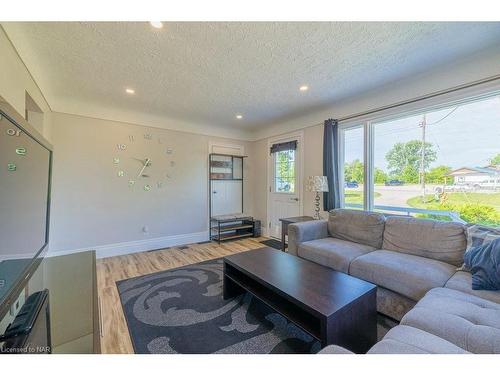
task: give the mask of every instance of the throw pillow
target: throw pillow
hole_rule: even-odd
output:
[[[466,231],[467,245],[464,256],[473,248],[485,245],[499,238],[500,238],[500,228],[487,227],[480,225],[475,224],[471,225],[466,225]],[[464,265],[457,270],[467,271],[471,271],[464,262]]]
[[[500,238],[499,238],[480,246],[474,247],[467,251],[464,257],[464,263],[472,274],[472,290],[500,290]]]

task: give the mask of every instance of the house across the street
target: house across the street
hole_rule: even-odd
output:
[[[454,170],[447,175],[453,177],[453,183],[456,185],[467,185],[476,188],[486,188],[491,189],[500,188],[500,168],[493,166],[489,166],[485,167],[464,167]]]

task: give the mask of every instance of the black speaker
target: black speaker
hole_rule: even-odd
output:
[[[261,221],[259,220],[254,220],[254,229],[255,227],[254,233],[254,237],[260,237],[262,233],[261,226]]]

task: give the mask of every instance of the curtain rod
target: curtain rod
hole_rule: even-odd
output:
[[[465,84],[457,86],[447,89],[438,91],[411,99],[399,102],[389,105],[380,107],[370,110],[350,115],[336,119],[340,122],[353,119],[364,116],[380,112],[386,110],[396,108],[405,105],[414,103],[439,96],[454,92],[476,86],[500,80],[500,75],[496,75],[487,78],[475,81]]]

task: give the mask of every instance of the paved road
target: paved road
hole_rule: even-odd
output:
[[[385,186],[375,185],[375,192],[381,195],[375,198],[375,205],[383,205],[401,207],[410,207],[407,203],[408,199],[421,195],[421,187],[417,185],[389,186]],[[433,194],[436,185],[426,185],[426,194]],[[362,191],[363,189],[361,187],[356,189],[348,189],[351,191]]]

